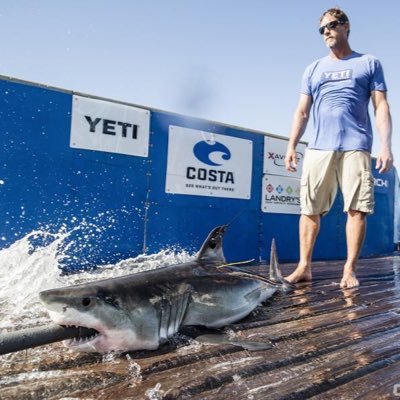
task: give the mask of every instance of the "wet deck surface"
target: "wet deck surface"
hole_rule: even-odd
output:
[[[59,343],[0,357],[0,399],[11,399],[225,399],[387,399],[400,397],[400,255],[391,257],[360,260],[358,275],[362,284],[359,289],[341,290],[338,285],[341,276],[342,262],[315,263],[313,284],[299,284],[293,293],[276,296],[239,323],[229,327],[236,338],[263,342],[271,341],[272,349],[251,352],[231,345],[205,345],[182,338],[153,352],[147,351],[118,355],[95,355],[70,352]],[[294,265],[283,265],[282,270],[287,273]]]

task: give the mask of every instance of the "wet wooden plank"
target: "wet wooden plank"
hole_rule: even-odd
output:
[[[365,376],[352,380],[349,382],[315,396],[311,397],[314,400],[323,400],[330,398],[339,400],[358,399],[392,399],[400,396],[400,360],[383,368],[373,372]]]
[[[400,361],[400,349],[396,342],[400,339],[400,330],[395,334],[389,332],[364,340],[363,346],[356,344],[323,355],[310,358],[305,362],[294,362],[289,365],[253,375],[254,370],[235,373],[232,377],[232,381],[214,390],[195,393],[198,387],[181,389],[180,398],[202,399],[206,400],[215,398],[216,394],[221,398],[226,398],[233,395],[237,398],[244,398],[250,394],[257,398],[280,399],[303,399],[336,386],[342,383],[368,374],[376,368],[381,368],[381,365],[388,365],[393,360]]]

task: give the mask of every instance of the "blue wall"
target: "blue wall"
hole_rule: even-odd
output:
[[[214,226],[232,222],[225,240],[225,254],[228,260],[268,259],[271,239],[276,238],[280,260],[292,260],[298,259],[298,215],[263,213],[260,207],[263,166],[264,136],[252,132],[212,122],[155,110],[151,110],[149,156],[146,158],[71,148],[69,144],[70,136],[72,93],[0,78],[0,128],[1,134],[0,167],[0,248],[5,248],[32,231],[40,230],[52,233],[69,232],[68,237],[60,244],[60,253],[66,255],[62,263],[68,268],[88,268],[98,264],[111,263],[146,252],[152,254],[168,247],[193,251],[198,249],[206,235]],[[169,125],[174,125],[242,138],[253,141],[253,169],[250,200],[173,194],[166,193],[165,188]],[[367,256],[389,253],[394,250],[394,202],[395,170],[383,176],[375,176],[382,180],[376,188],[376,212],[368,219],[369,229],[362,255]],[[345,216],[342,211],[342,201],[339,195],[332,210],[323,220],[315,252],[315,259],[343,258],[345,254],[344,228]],[[46,239],[41,234],[31,245],[42,245]]]

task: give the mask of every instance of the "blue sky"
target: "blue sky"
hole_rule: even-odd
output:
[[[327,50],[317,30],[320,15],[328,8],[339,5],[348,15],[351,22],[350,42],[353,50],[373,54],[380,59],[384,67],[394,126],[393,149],[397,168],[400,164],[399,116],[400,112],[400,66],[399,49],[400,25],[398,21],[400,2],[396,0],[349,0],[340,2],[320,0],[245,0],[111,0],[16,0],[10,1],[0,0],[0,32],[1,42],[0,74],[21,79],[207,119],[285,136],[289,135],[292,117],[298,99],[301,76],[305,67],[315,59],[327,55]],[[379,141],[376,135],[372,154],[377,156]],[[312,123],[303,138],[308,137]]]

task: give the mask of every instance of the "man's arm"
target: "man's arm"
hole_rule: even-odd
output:
[[[386,92],[382,91],[371,91],[371,97],[375,112],[376,126],[380,137],[381,147],[376,163],[376,167],[379,171],[379,173],[383,173],[389,171],[393,164],[393,157],[391,148],[392,126],[391,116],[389,106],[386,95]]]
[[[300,96],[299,102],[293,117],[292,127],[285,159],[285,166],[288,171],[292,172],[296,171],[297,164],[296,153],[296,147],[306,128],[309,117],[311,107],[312,103],[312,97],[308,95],[302,94]]]

